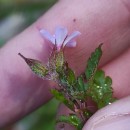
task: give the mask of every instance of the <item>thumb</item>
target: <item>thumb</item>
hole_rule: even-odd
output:
[[[130,120],[130,96],[127,97],[116,102],[100,110],[90,118],[90,119],[85,125],[83,129],[84,130],[129,130],[130,128],[130,122],[129,124]]]

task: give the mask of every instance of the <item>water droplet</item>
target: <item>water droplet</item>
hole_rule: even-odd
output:
[[[75,119],[73,118],[75,117],[71,116],[72,119]]]
[[[103,95],[100,91],[99,95],[102,96]]]
[[[107,84],[104,85],[107,86]]]
[[[100,86],[97,86],[97,88],[100,88]]]

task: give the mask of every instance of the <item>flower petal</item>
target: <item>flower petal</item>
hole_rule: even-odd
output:
[[[66,37],[68,32],[66,28],[62,27],[57,27],[55,33],[55,35],[57,47],[61,47]]]
[[[55,44],[55,37],[50,34],[47,30],[41,29],[40,32],[44,38],[45,38],[51,42],[53,44]]]
[[[78,31],[76,31],[74,32],[69,36],[68,36],[64,42],[64,45],[62,46],[64,46],[69,42],[71,41],[76,37],[82,34]]]
[[[67,42],[66,46],[69,47],[76,47],[76,43],[77,45],[76,41],[71,41]]]

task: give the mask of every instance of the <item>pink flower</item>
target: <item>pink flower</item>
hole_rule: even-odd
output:
[[[65,47],[66,46],[70,47],[74,47],[76,46],[76,42],[75,39],[78,35],[82,34],[78,31],[73,32],[71,35],[68,35],[68,32],[66,28],[64,27],[57,27],[55,31],[55,34],[53,35],[50,34],[47,30],[41,29],[40,32],[44,38],[45,38],[51,42],[52,44],[56,45],[57,49],[57,51],[60,51],[60,49]]]

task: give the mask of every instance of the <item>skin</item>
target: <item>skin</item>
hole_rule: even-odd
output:
[[[79,0],[61,0],[56,4],[43,16],[32,25],[25,30],[7,43],[4,47],[0,49],[0,59],[1,63],[0,70],[0,96],[1,94],[0,103],[0,128],[14,122],[27,114],[31,112],[51,99],[50,88],[55,86],[54,82],[48,81],[44,81],[34,76],[23,60],[17,55],[19,52],[23,54],[27,57],[38,59],[46,63],[48,58],[51,51],[50,44],[47,44],[41,36],[39,32],[39,28],[44,28],[48,30],[53,33],[56,26],[61,25],[67,27],[70,33],[76,30],[80,31],[82,34],[77,40],[77,44],[76,48],[65,48],[65,56],[68,61],[70,66],[79,74],[84,71],[86,64],[86,60],[90,55],[90,54],[100,43],[104,43],[103,46],[103,56],[100,63],[100,67],[106,72],[106,75],[112,76],[113,82],[114,95],[115,97],[122,99],[112,105],[105,107],[102,111],[98,111],[86,124],[83,130],[102,130],[98,127],[103,125],[98,125],[93,129],[91,128],[94,126],[95,120],[94,119],[99,116],[102,116],[107,113],[107,114],[111,115],[111,112],[120,113],[117,110],[118,107],[125,106],[120,112],[121,114],[123,110],[129,115],[130,111],[128,101],[130,97],[124,98],[130,94],[130,79],[129,81],[130,73],[130,68],[129,70],[130,62],[130,0],[83,0],[80,3]],[[68,111],[63,105],[59,109],[59,113],[62,114],[63,112],[68,113]],[[65,130],[74,129],[65,125]],[[116,114],[117,119],[119,114]],[[128,105],[124,106],[126,102]],[[116,125],[118,126],[118,122]]]

